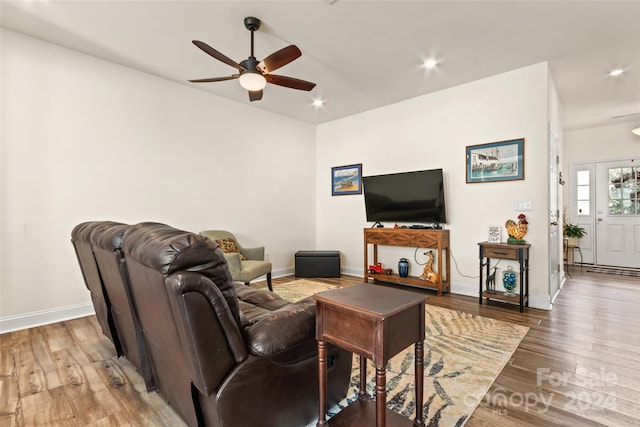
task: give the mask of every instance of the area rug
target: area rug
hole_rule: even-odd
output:
[[[530,328],[501,321],[438,307],[426,304],[426,331],[424,364],[425,368],[424,389],[424,406],[425,426],[441,427],[463,426]],[[415,415],[414,377],[414,348],[410,346],[390,360],[387,369],[387,405],[392,410],[413,419]],[[308,280],[298,280],[273,286],[276,293],[292,301],[329,289],[337,287]],[[359,374],[359,357],[354,355],[349,394],[339,405],[329,410],[328,416],[332,416],[356,399],[360,381]],[[369,360],[367,370],[367,392],[373,396],[375,385],[375,369]]]
[[[620,275],[634,277],[640,277],[640,269],[609,267],[595,266],[587,268],[587,272],[591,272],[609,274]]]

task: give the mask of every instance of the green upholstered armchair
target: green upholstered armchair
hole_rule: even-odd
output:
[[[264,247],[246,248],[242,246],[231,232],[220,230],[207,230],[199,232],[199,234],[217,242],[222,248],[230,270],[233,280],[242,282],[249,287],[251,281],[266,274],[268,289],[272,291],[272,282],[271,277],[272,265],[270,261],[266,261],[264,256],[265,252]]]

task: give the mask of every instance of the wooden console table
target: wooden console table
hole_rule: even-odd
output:
[[[316,338],[318,342],[319,382],[319,416],[317,427],[329,426],[336,427],[385,427],[424,426],[423,411],[424,351],[425,325],[425,301],[427,297],[416,292],[363,283],[316,294]],[[326,398],[327,342],[331,343],[360,355],[360,387],[358,399],[329,420],[326,420]],[[411,345],[415,344],[415,372],[416,418],[412,421],[386,408],[386,365],[390,358]],[[366,358],[372,360],[376,370],[375,403],[366,395]]]
[[[519,305],[520,312],[524,312],[524,306],[529,307],[529,252],[530,244],[524,244],[520,245],[503,243],[499,243],[479,242],[480,273],[479,278],[479,304],[482,305],[483,298],[492,299]],[[497,259],[514,260],[519,262],[519,295],[513,296],[506,296],[505,292],[496,290],[492,291],[485,289],[485,284],[483,278],[483,267],[485,267],[487,277],[489,277],[491,268],[490,261],[491,258]],[[501,278],[495,278],[496,286],[501,286]]]
[[[364,228],[364,277],[366,282],[370,278],[380,281],[418,286],[429,288],[436,288],[438,296],[442,295],[443,291],[450,291],[450,264],[449,241],[449,230],[419,229],[397,229],[375,228]],[[373,244],[373,264],[378,263],[378,245],[398,246],[422,248],[432,248],[436,249],[437,272],[440,280],[436,283],[423,280],[416,276],[401,277],[397,274],[375,273],[370,273],[368,268],[369,264],[368,248],[369,244]]]

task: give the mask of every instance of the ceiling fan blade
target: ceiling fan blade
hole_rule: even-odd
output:
[[[277,85],[294,89],[302,90],[307,91],[311,91],[317,84],[302,80],[290,77],[270,74],[264,76],[268,82]]]
[[[237,75],[233,75],[225,77],[211,78],[197,79],[189,80],[189,82],[215,82],[236,79],[239,77],[239,74],[235,74]]]
[[[265,73],[269,73],[291,62],[301,56],[301,52],[299,48],[294,45],[290,45],[273,53],[267,57],[259,64],[259,68]]]
[[[260,91],[248,91],[250,101],[258,101],[262,99],[263,94],[263,90],[258,90]]]
[[[243,66],[234,61],[205,43],[197,40],[193,40],[192,43],[194,44],[203,51],[218,60],[242,71],[247,71],[247,69]]]

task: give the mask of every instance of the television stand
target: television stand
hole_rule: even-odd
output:
[[[376,281],[410,285],[425,288],[433,288],[437,289],[438,296],[442,296],[443,291],[450,292],[450,263],[449,240],[449,230],[421,229],[396,229],[364,228],[364,279],[367,283],[370,278]],[[437,272],[439,276],[439,280],[436,284],[415,276],[402,277],[397,274],[373,273],[369,272],[369,245],[373,245],[373,264],[378,263],[378,245],[424,248],[433,248],[437,250],[436,258]]]

